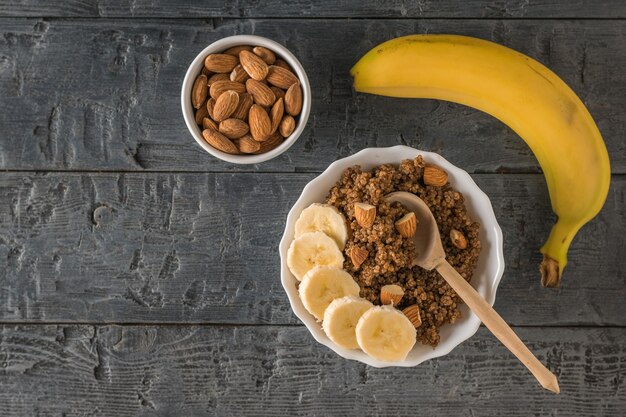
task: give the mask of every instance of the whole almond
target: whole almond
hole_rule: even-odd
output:
[[[246,121],[248,118],[248,114],[251,107],[254,101],[252,97],[249,93],[240,94],[239,103],[235,111],[231,116],[231,117]]]
[[[299,115],[302,109],[303,101],[302,89],[301,88],[299,82],[297,82],[289,87],[289,88],[285,94],[285,108],[288,114],[295,116]]]
[[[248,78],[250,78],[248,74],[239,63],[233,70],[230,74],[230,80],[232,81],[244,83]]]
[[[248,124],[243,121],[239,119],[233,118],[228,118],[219,123],[219,132],[231,139],[239,138],[247,134],[249,130]]]
[[[274,93],[277,99],[280,98],[284,98],[285,96],[285,90],[282,89],[274,86],[271,86],[270,88]]]
[[[243,83],[235,82],[228,80],[226,81],[218,81],[212,84],[210,88],[210,97],[217,99],[223,92],[231,90],[237,93],[241,94],[246,92],[246,88]]]
[[[445,185],[448,180],[448,174],[440,168],[431,165],[427,165],[424,169],[423,178],[425,184],[428,185],[440,187]]]
[[[230,75],[225,73],[221,73],[219,74],[214,74],[209,78],[207,83],[209,87],[213,84],[218,81],[226,81],[230,80]]]
[[[271,112],[271,132],[274,133],[278,128],[283,117],[284,111],[284,100],[281,98],[279,98],[272,107]]]
[[[234,144],[234,143],[220,133],[212,129],[205,129],[202,133],[204,138],[208,144],[217,149],[223,152],[231,154],[238,154],[239,152],[238,148]]]
[[[276,97],[271,89],[267,85],[252,78],[247,80],[245,85],[249,94],[251,94],[253,98],[255,103],[264,106],[270,106],[276,101]]]
[[[202,105],[199,109],[196,110],[195,114],[195,118],[196,124],[201,125],[203,124],[203,119],[208,116],[208,112],[207,107],[206,105]]]
[[[280,58],[277,58],[273,65],[281,67],[292,72],[293,72],[291,68],[288,63],[284,60]]]
[[[213,118],[216,122],[220,122],[230,117],[236,109],[239,102],[239,95],[236,91],[229,90],[220,95],[216,100],[215,105],[213,109]]]
[[[277,132],[273,133],[268,139],[260,143],[260,149],[254,154],[259,154],[267,152],[279,146],[285,139]]]
[[[298,82],[298,78],[289,70],[278,66],[273,65],[269,67],[266,79],[269,83],[275,86],[286,90],[292,85],[297,82]]]
[[[205,117],[202,122],[203,128],[205,129],[209,129],[209,128],[217,131],[218,130],[218,126],[215,121],[214,121],[209,117]]]
[[[226,54],[209,54],[205,59],[204,64],[206,69],[213,72],[218,73],[230,73],[239,62],[238,57],[232,55]]]
[[[291,135],[295,128],[295,122],[294,118],[290,115],[285,115],[282,120],[279,126],[279,131],[282,136],[286,138],[287,137]]]
[[[276,61],[276,55],[270,50],[264,47],[260,46],[257,46],[252,49],[252,52],[261,58],[266,64],[271,65]]]
[[[252,154],[259,151],[261,147],[262,142],[258,142],[254,140],[250,134],[246,134],[240,138],[232,140],[238,148],[240,152],[247,154]]]
[[[264,141],[268,139],[271,133],[271,122],[269,117],[267,113],[260,105],[254,104],[251,108],[249,112],[249,117],[248,119],[249,123],[250,131],[254,140],[260,141]]]
[[[207,102],[206,107],[208,116],[213,119],[214,119],[214,115],[213,112],[215,105],[216,101],[214,98],[210,98]]]
[[[268,74],[268,65],[260,57],[249,51],[243,51],[240,52],[239,58],[242,66],[252,79],[259,81],[265,79]]]
[[[195,109],[200,108],[205,101],[208,93],[207,78],[205,75],[199,75],[194,82],[192,89],[192,103]]]
[[[223,53],[225,54],[232,55],[238,57],[241,51],[245,50],[248,51],[252,51],[253,47],[248,45],[238,45],[240,46],[235,46],[228,49]]]

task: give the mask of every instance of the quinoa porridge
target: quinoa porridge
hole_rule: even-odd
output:
[[[463,302],[436,271],[427,271],[411,264],[414,247],[412,238],[403,238],[393,224],[409,212],[399,203],[389,203],[382,197],[394,191],[406,191],[416,194],[429,206],[439,227],[443,245],[448,261],[466,280],[470,281],[480,253],[480,243],[478,239],[479,224],[471,220],[466,211],[463,195],[453,189],[445,179],[441,185],[426,185],[424,181],[425,162],[419,156],[413,160],[403,160],[398,167],[387,163],[368,171],[362,171],[359,165],[346,169],[337,183],[329,192],[325,202],[334,206],[344,214],[351,232],[344,250],[345,258],[344,269],[352,275],[360,287],[362,297],[376,304],[380,304],[381,286],[395,283],[404,289],[405,294],[397,308],[402,309],[415,304],[419,307],[422,324],[416,328],[418,341],[435,347],[439,342],[440,328],[447,323],[454,323],[461,315],[458,307]],[[355,217],[354,203],[366,203],[376,207],[376,217],[372,226],[368,228],[360,226]],[[349,255],[354,247],[367,251],[367,258],[356,268]]]

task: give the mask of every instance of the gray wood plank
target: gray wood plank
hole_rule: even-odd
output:
[[[287,212],[313,174],[151,174],[7,173],[0,175],[0,281],[0,322],[183,322],[299,324],[292,314],[280,283],[278,246]],[[553,220],[543,177],[530,175],[473,175],[480,187],[489,195],[504,232],[507,267],[497,297],[496,308],[510,322],[517,325],[626,325],[624,297],[626,262],[621,249],[626,246],[626,209],[626,176],[614,176],[609,198],[600,216],[584,228],[574,241],[561,289],[552,290],[539,287],[539,248]]]
[[[626,329],[515,328],[530,348],[559,378],[561,395],[554,395],[543,390],[521,364],[484,329],[446,356],[412,368],[393,368],[377,369],[343,359],[315,342],[304,327],[122,326],[4,326],[0,335],[0,414],[8,416],[59,415],[172,416],[176,415],[255,416],[320,416],[331,415],[354,416],[442,415],[461,416],[622,416],[626,405]]]
[[[579,0],[575,1],[559,0],[554,1],[518,0],[466,0],[462,1],[448,0],[422,0],[418,1],[388,0],[337,1],[327,0],[298,0],[286,1],[272,0],[261,2],[250,0],[226,1],[205,1],[201,0],[181,1],[152,0],[53,0],[42,3],[35,0],[0,0],[0,16],[61,17],[316,17],[379,18],[383,17],[404,18],[468,18],[621,18],[626,17],[626,5],[621,0]]]
[[[348,71],[361,55],[381,41],[411,33],[461,33],[494,40],[533,56],[556,71],[579,93],[595,117],[607,143],[614,173],[626,173],[626,71],[626,21],[504,20],[292,20],[288,19],[272,20],[40,20],[0,18],[0,124],[4,135],[0,144],[0,169],[75,170],[270,171],[274,172],[319,171],[338,158],[367,147],[405,144],[438,152],[471,172],[539,172],[537,162],[523,141],[492,117],[461,106],[427,100],[400,100],[353,93]],[[220,162],[200,150],[186,130],[180,113],[179,90],[187,65],[204,46],[226,35],[250,33],[266,36],[288,46],[305,65],[313,86],[313,106],[310,121],[301,139],[283,156],[257,166],[236,166]]]

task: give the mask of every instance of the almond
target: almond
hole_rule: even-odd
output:
[[[355,219],[360,226],[366,228],[370,228],[374,223],[376,216],[376,207],[372,205],[364,203],[354,203]]]
[[[298,78],[289,70],[278,66],[273,65],[269,67],[266,79],[269,83],[275,86],[286,90],[292,85],[297,82],[298,82]]]
[[[247,80],[245,85],[247,89],[248,93],[252,95],[255,103],[264,106],[270,106],[276,101],[276,97],[270,88],[266,85],[252,78]]]
[[[367,258],[369,254],[369,252],[365,249],[357,246],[353,246],[350,251],[349,256],[356,270],[357,269],[358,269]]]
[[[214,98],[210,98],[207,102],[206,107],[208,116],[213,119],[214,119],[213,111],[215,106],[216,101]]]
[[[209,128],[217,131],[218,130],[218,126],[215,121],[208,117],[204,117],[202,124],[204,129],[209,129]]]
[[[395,223],[395,227],[398,232],[402,236],[406,238],[410,238],[414,236],[416,231],[417,224],[417,220],[415,215],[413,212],[409,212],[397,221]]]
[[[247,93],[243,93],[245,94],[240,94],[239,103],[235,111],[231,116],[231,117],[246,121],[248,118],[248,114],[251,107],[253,103],[253,99],[251,95]]]
[[[245,50],[240,52],[239,56],[241,64],[244,69],[249,75],[253,79],[259,81],[265,79],[268,74],[268,66],[260,57],[253,53]]]
[[[259,151],[261,147],[262,142],[258,142],[253,139],[251,135],[247,134],[242,137],[233,140],[240,152],[247,154],[252,154]]]
[[[422,321],[420,315],[420,309],[418,305],[414,304],[402,310],[403,314],[409,319],[414,326],[416,328],[420,327],[422,323]]]
[[[425,184],[428,185],[440,187],[445,185],[448,180],[448,174],[440,168],[430,165],[426,165],[424,169],[423,178]]]
[[[271,112],[271,132],[274,133],[278,128],[283,117],[284,111],[284,100],[281,98],[279,98],[272,107]]]
[[[230,81],[239,82],[244,83],[249,77],[248,73],[244,70],[240,63],[239,65],[238,65],[234,68],[229,77]]]
[[[404,292],[403,288],[398,285],[392,284],[390,285],[386,285],[381,288],[380,297],[381,303],[384,305],[399,305],[399,304],[403,297],[405,292]]]
[[[246,92],[246,88],[243,83],[235,82],[228,80],[218,81],[212,84],[210,88],[210,96],[216,99],[222,94],[226,91],[232,90],[237,93],[241,94]]]
[[[279,146],[283,142],[284,138],[277,132],[273,133],[266,141],[260,142],[260,148],[255,154],[265,153]]]
[[[284,98],[285,96],[285,90],[282,89],[274,86],[271,86],[270,88],[274,93],[277,99],[280,98]]]
[[[287,62],[281,58],[277,58],[273,65],[281,67],[289,71],[293,72],[291,68]]]
[[[205,101],[207,97],[208,93],[207,78],[205,75],[199,75],[194,82],[192,89],[192,101],[194,108],[199,109]]]
[[[229,118],[222,121],[219,125],[219,132],[231,139],[239,138],[247,134],[249,130],[248,124],[241,120],[236,118]]]
[[[252,49],[252,52],[258,56],[268,65],[273,65],[276,60],[276,55],[270,50],[264,47],[260,46],[257,46]]]
[[[295,128],[295,121],[293,117],[289,115],[285,115],[282,120],[279,126],[279,130],[280,134],[284,137],[289,137],[294,130]]]
[[[213,118],[216,122],[220,122],[230,117],[233,113],[237,107],[239,100],[239,95],[236,91],[229,90],[220,95],[216,100],[215,105],[213,109]]]
[[[288,113],[293,116],[297,116],[301,112],[303,103],[303,94],[299,82],[294,83],[296,84],[291,85],[288,89],[285,94],[285,108]]]
[[[224,54],[232,55],[236,57],[238,57],[241,51],[245,50],[248,51],[252,51],[253,47],[248,45],[238,45],[240,46],[235,46],[230,48],[225,51],[224,50]]]
[[[203,121],[204,118],[208,116],[208,112],[206,104],[197,109],[195,113],[195,118],[196,124],[201,125],[202,125]]]
[[[212,75],[212,72],[206,69],[207,68],[203,66],[201,70],[201,74],[204,75],[208,78]]]
[[[223,152],[231,154],[238,154],[239,152],[238,148],[234,144],[234,143],[220,133],[212,129],[206,129],[202,132],[204,138],[208,144],[217,149]]]
[[[463,234],[463,233],[455,229],[450,230],[450,238],[455,247],[459,249],[466,249],[468,243],[466,238]]]
[[[204,64],[206,69],[213,72],[218,73],[230,73],[239,62],[238,57],[227,54],[209,54],[205,59]]]
[[[248,122],[249,120],[250,131],[254,140],[260,141],[264,141],[268,139],[271,133],[271,122],[269,117],[267,113],[260,105],[255,104],[250,108]]]
[[[215,82],[220,81],[229,81],[230,79],[230,75],[225,73],[222,73],[218,74],[214,74],[209,78],[207,83],[210,88]]]

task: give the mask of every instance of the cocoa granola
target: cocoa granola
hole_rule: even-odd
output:
[[[425,165],[422,157],[418,156],[413,160],[403,160],[398,167],[387,163],[377,167],[370,172],[364,171],[357,165],[344,170],[341,178],[328,194],[325,202],[338,208],[346,217],[351,233],[344,251],[345,258],[344,269],[351,273],[361,288],[361,296],[376,304],[380,304],[380,290],[383,285],[396,284],[405,289],[405,295],[397,307],[401,309],[415,304],[419,306],[422,324],[417,330],[417,338],[421,343],[436,346],[440,339],[440,328],[447,323],[453,323],[462,316],[458,307],[463,302],[436,271],[428,271],[417,266],[411,267],[414,246],[411,238],[402,238],[393,224],[409,211],[398,203],[389,203],[382,197],[394,191],[406,191],[416,194],[429,206],[439,227],[443,245],[449,263],[469,282],[477,262],[481,246],[478,238],[479,224],[470,219],[465,208],[463,195],[451,187],[448,182],[441,186],[425,185],[423,177]],[[377,214],[373,225],[369,228],[360,227],[355,218],[354,205],[359,202],[375,205]],[[356,246],[367,251],[368,257],[358,268],[354,266],[348,254]],[[464,249],[457,248],[450,237],[450,233],[453,229],[462,234],[467,243]]]

